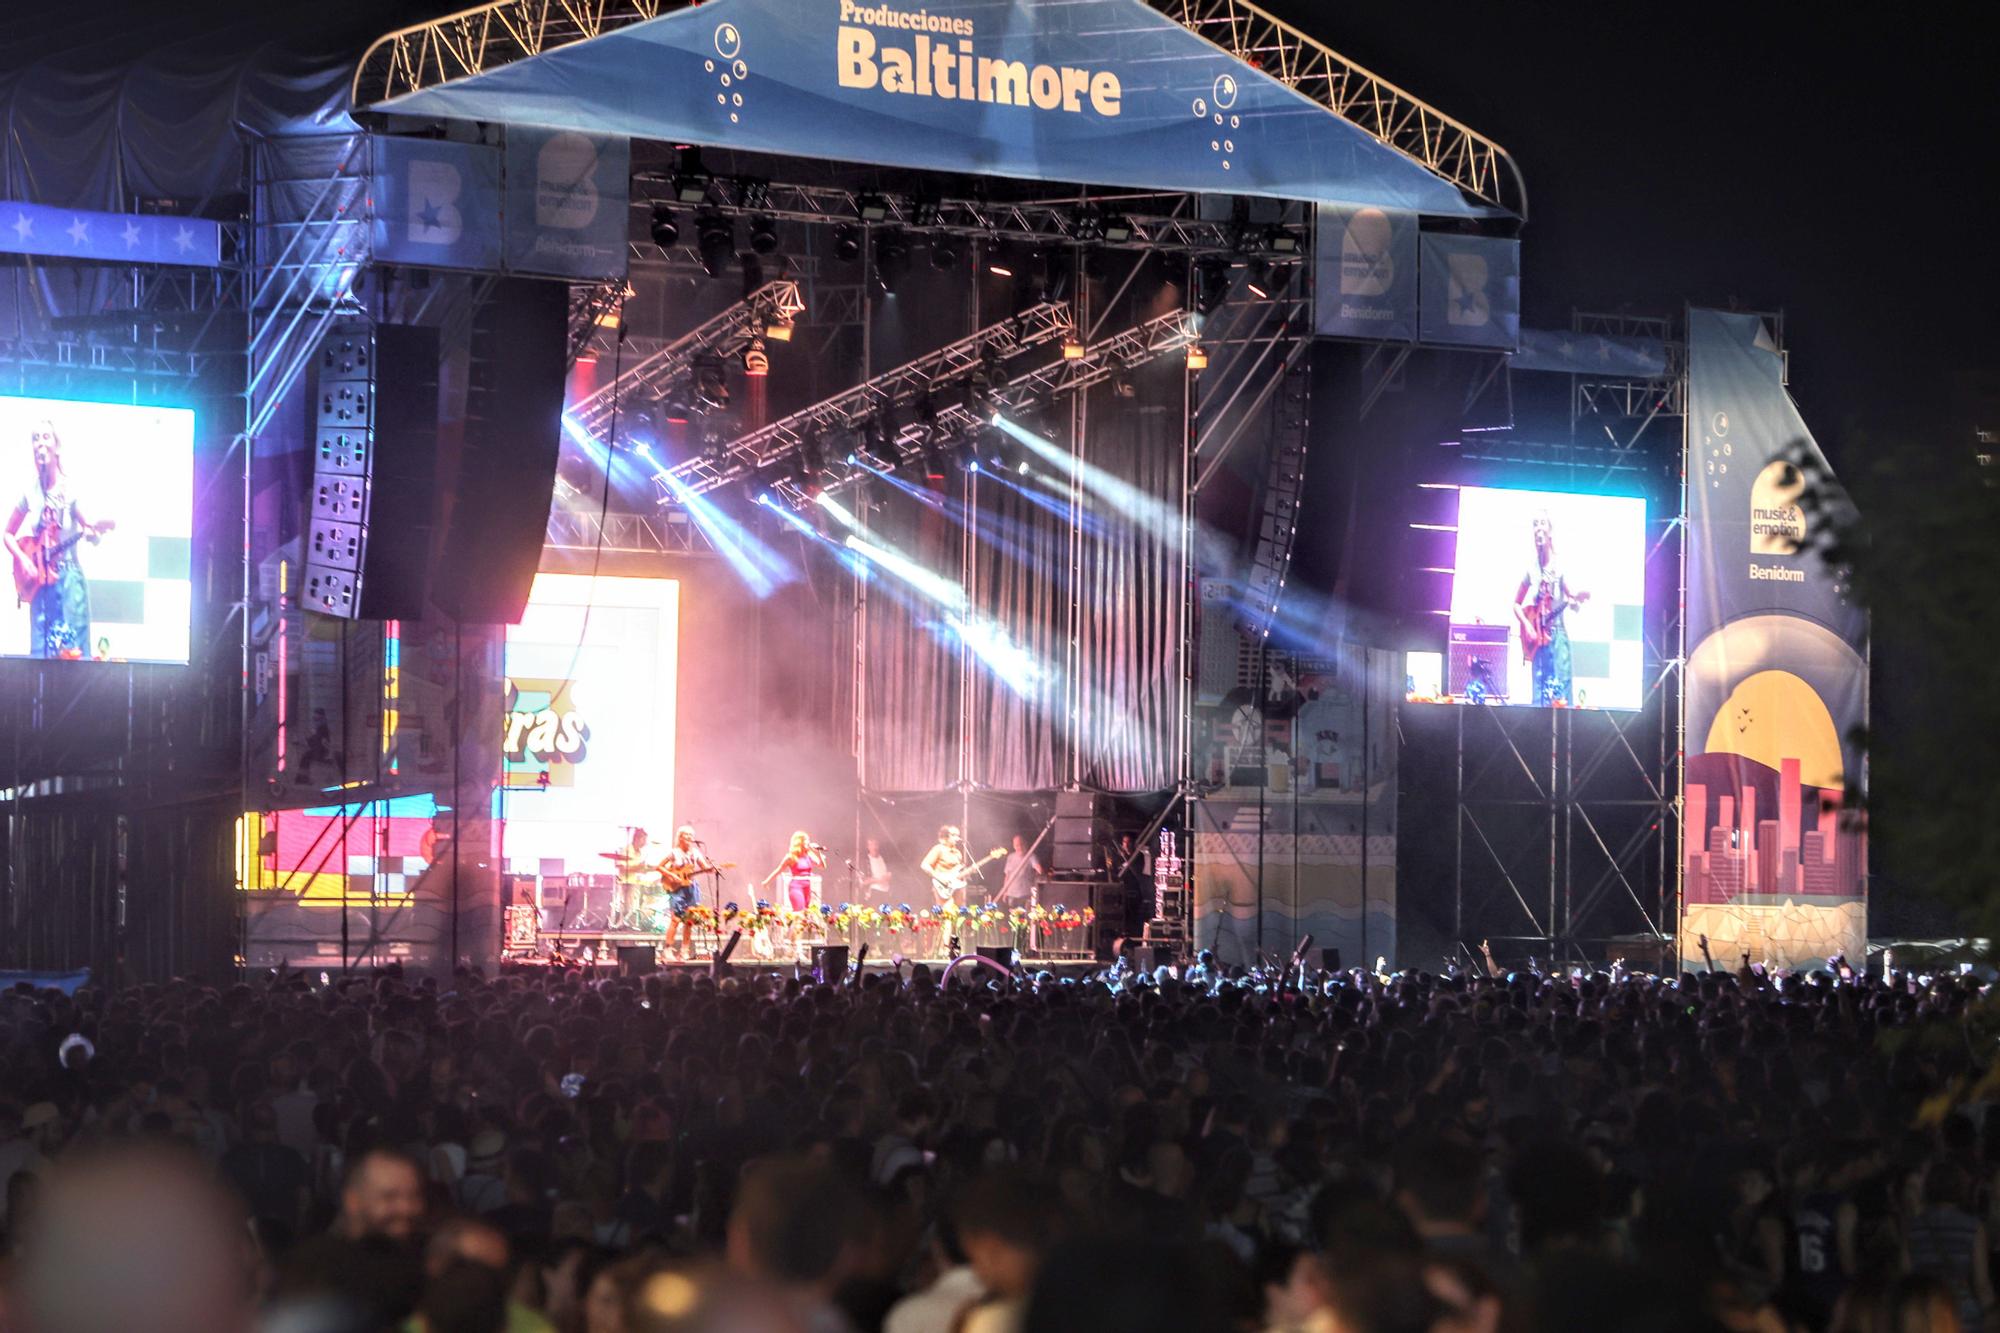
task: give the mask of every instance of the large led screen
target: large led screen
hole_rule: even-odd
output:
[[[14,595],[0,600],[0,656],[46,659],[187,663],[190,638],[194,420],[190,410],[0,395],[0,504],[5,504],[4,544]]]
[[[675,820],[675,756],[679,583],[673,580],[539,573],[523,617],[507,630],[502,785],[500,804],[502,851],[508,872],[546,879],[576,874],[608,874],[615,868],[608,856],[625,845],[633,828],[645,829],[665,852]]]
[[[1646,504],[1642,498],[1461,486],[1449,617],[1443,651],[1410,654],[1406,692],[1411,701],[1615,709],[1639,708],[1645,691],[1643,638],[1646,552]]]

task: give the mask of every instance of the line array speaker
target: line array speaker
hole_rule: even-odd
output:
[[[438,337],[435,330],[405,325],[379,325],[364,317],[340,320],[325,335],[316,358],[312,383],[313,478],[308,507],[301,605],[308,610],[349,619],[415,619],[424,613],[432,541],[437,459]]]

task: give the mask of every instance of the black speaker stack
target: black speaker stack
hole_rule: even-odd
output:
[[[440,346],[436,329],[350,318],[335,323],[321,344],[312,384],[313,469],[300,605],[321,614],[356,620],[417,619],[433,608],[463,623],[517,623],[524,611],[543,548],[559,450],[568,334],[567,288],[561,283],[506,278],[494,283],[472,318],[463,441],[451,482],[442,486],[438,415]]]

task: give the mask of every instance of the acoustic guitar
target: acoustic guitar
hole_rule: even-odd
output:
[[[716,873],[735,868],[738,864],[734,862],[716,863],[712,865],[676,869],[665,860],[655,867],[668,891],[677,892],[692,886],[696,879],[705,874]]]
[[[1553,640],[1553,630],[1550,626],[1557,612],[1557,602],[1561,601],[1561,609],[1566,611],[1581,605],[1589,599],[1588,591],[1573,593],[1559,599],[1552,593],[1546,591],[1535,601],[1518,606],[1522,660],[1526,663],[1531,663],[1536,652]]]
[[[115,523],[108,520],[87,526],[67,537],[52,541],[38,535],[22,534],[16,538],[26,560],[15,562],[14,574],[19,605],[26,605],[42,590],[55,584],[62,556],[79,542],[87,540],[95,545],[103,533],[113,530]]]

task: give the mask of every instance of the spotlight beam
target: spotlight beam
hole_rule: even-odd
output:
[[[770,596],[781,583],[789,582],[797,577],[797,571],[782,556],[766,547],[747,527],[729,516],[713,501],[689,491],[666,472],[656,473],[656,480],[673,501],[683,506],[694,524],[702,530],[713,547],[760,599]]]

